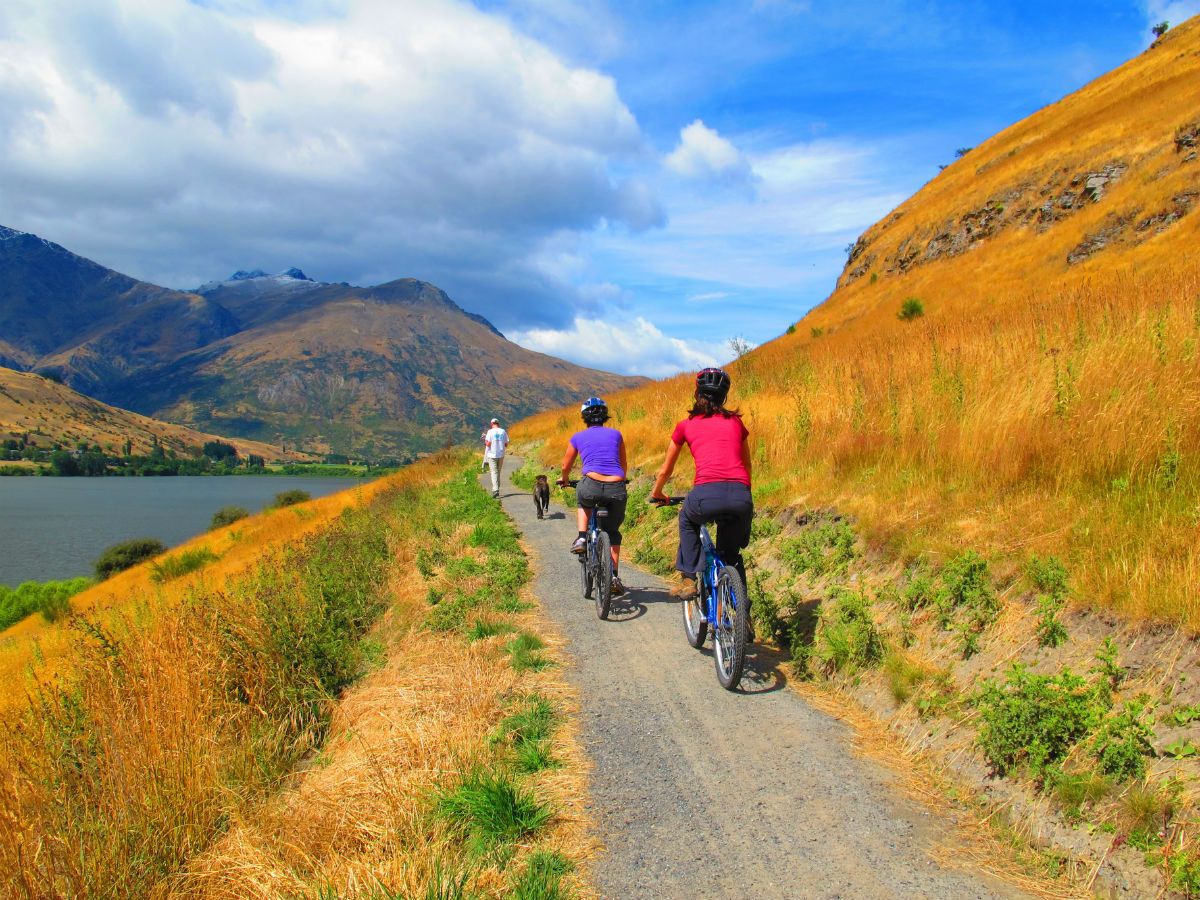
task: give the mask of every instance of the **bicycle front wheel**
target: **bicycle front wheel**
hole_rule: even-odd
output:
[[[722,568],[715,585],[714,661],[718,680],[722,687],[728,690],[735,690],[740,682],[744,665],[749,625],[748,619],[749,603],[745,587],[739,574],[734,568],[727,566]]]
[[[589,557],[591,548],[587,548],[584,553],[579,556],[579,566],[580,570],[583,595],[584,599],[591,599],[593,591],[592,566]]]
[[[602,531],[598,533],[595,545],[596,563],[596,570],[594,596],[598,616],[602,621],[608,618],[611,606],[612,566],[610,536]]]

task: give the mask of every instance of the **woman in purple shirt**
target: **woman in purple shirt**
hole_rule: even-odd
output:
[[[626,483],[626,449],[621,432],[603,425],[609,418],[607,405],[601,398],[591,397],[581,405],[581,417],[587,427],[571,436],[564,459],[559,484],[566,485],[576,457],[580,456],[582,477],[577,489],[578,508],[577,512],[578,536],[571,548],[572,553],[582,554],[586,546],[586,530],[590,510],[598,504],[607,508],[609,514],[600,520],[610,539],[613,574],[611,592],[613,597],[626,593],[618,575],[621,539],[620,527],[625,516],[627,500]]]

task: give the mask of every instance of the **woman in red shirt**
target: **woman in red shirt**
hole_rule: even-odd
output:
[[[658,472],[649,500],[664,501],[663,487],[672,474],[683,445],[688,445],[695,461],[696,473],[694,485],[682,505],[679,516],[679,547],[675,566],[685,579],[685,596],[695,591],[695,576],[703,567],[699,530],[702,523],[715,521],[718,525],[716,548],[723,562],[735,567],[745,583],[745,573],[740,551],[749,544],[753,514],[751,490],[751,464],[747,430],[738,412],[724,408],[731,382],[729,376],[721,369],[707,368],[697,374],[693,405],[687,418],[675,426],[662,468]]]

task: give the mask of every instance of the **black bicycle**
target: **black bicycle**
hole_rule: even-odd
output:
[[[749,597],[741,575],[734,567],[725,565],[717,553],[706,524],[699,529],[703,555],[703,569],[697,573],[695,596],[682,604],[686,640],[693,648],[701,649],[711,627],[713,635],[713,654],[718,682],[727,690],[735,690],[740,682],[744,666],[746,649],[749,639]],[[651,501],[655,506],[678,505],[685,497],[669,497],[666,502]]]
[[[602,620],[607,620],[611,609],[611,593],[613,572],[610,537],[602,527],[602,520],[608,517],[608,509],[598,504],[591,509],[585,534],[586,541],[585,550],[579,557],[583,594],[586,599],[594,599],[598,616]],[[572,488],[576,488],[579,480],[571,480],[566,483]]]

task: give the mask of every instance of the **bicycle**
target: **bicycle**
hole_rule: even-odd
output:
[[[749,596],[740,574],[734,567],[725,565],[717,553],[706,523],[701,525],[700,535],[704,564],[696,579],[696,594],[682,605],[685,635],[690,646],[697,649],[703,648],[710,627],[713,633],[713,653],[718,683],[727,690],[735,690],[740,682],[745,662],[746,647],[749,640]],[[658,507],[681,504],[685,497],[669,497],[666,502],[653,503]]]
[[[586,542],[584,553],[580,555],[581,580],[585,599],[594,599],[598,616],[602,620],[607,620],[611,609],[612,565],[610,536],[601,527],[600,520],[608,516],[608,509],[598,504],[591,509],[585,534]],[[568,480],[567,487],[576,488],[580,480]]]

